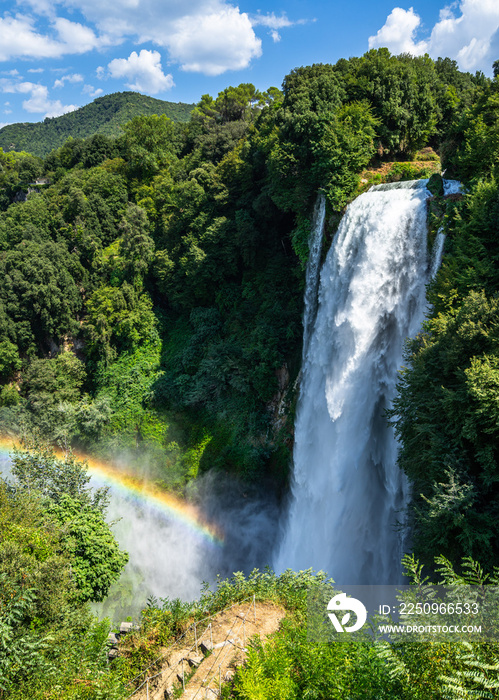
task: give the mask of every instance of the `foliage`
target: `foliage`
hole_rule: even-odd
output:
[[[497,300],[487,300],[483,293],[472,292],[464,300],[457,314],[450,317],[440,315],[426,323],[424,335],[409,343],[410,367],[404,370],[399,387],[400,396],[395,402],[392,414],[397,415],[396,428],[402,443],[399,462],[414,483],[415,489],[414,513],[416,528],[416,550],[425,561],[431,561],[435,555],[445,550],[454,562],[464,555],[479,556],[489,567],[497,556],[491,524],[497,516],[498,504],[494,486],[498,473],[495,404],[497,352],[495,337]]]
[[[80,398],[80,391],[86,375],[83,363],[72,352],[68,351],[62,353],[53,359],[35,359],[29,366],[23,376],[22,393],[26,400],[26,404],[33,427],[46,437],[55,441],[67,439],[75,433],[76,407]]]
[[[399,462],[415,485],[411,509],[415,533],[415,551],[424,562],[431,563],[435,556],[444,551],[456,563],[464,556],[480,557],[487,570],[497,563],[499,557],[493,528],[499,512],[499,503],[496,486],[499,475],[497,448],[497,375],[499,358],[497,341],[498,289],[496,232],[499,224],[499,191],[494,170],[499,148],[493,136],[496,123],[492,111],[486,119],[496,94],[497,86],[495,80],[454,129],[454,139],[461,130],[461,145],[450,160],[456,172],[471,183],[464,201],[448,205],[444,220],[448,236],[447,252],[437,277],[427,293],[433,309],[422,333],[407,345],[406,365],[401,374],[398,395],[391,413],[401,444]],[[470,119],[489,125],[491,132],[487,138],[487,155],[480,156],[476,140],[477,130],[470,127]],[[467,156],[473,151],[473,160]]]
[[[120,680],[105,678],[107,621],[97,624],[93,620],[87,607],[81,604],[81,596],[74,583],[74,561],[63,550],[65,533],[49,515],[44,501],[18,483],[15,491],[10,484],[0,483],[0,697],[20,700],[28,695],[36,700],[44,698],[118,698],[117,691],[121,686]],[[89,686],[96,692],[82,694],[81,679],[88,679]]]
[[[387,700],[394,697],[404,699],[408,697],[399,681],[390,679],[384,664],[368,641],[351,644],[334,643],[329,645],[316,645],[308,642],[306,627],[299,618],[283,625],[280,631],[264,644],[255,640],[251,647],[246,665],[237,670],[233,691],[225,697],[266,700],[277,698],[284,700],[300,697],[340,700],[348,693],[348,697],[354,699]]]
[[[439,117],[438,100],[439,94],[438,75],[436,65],[427,55],[420,57],[412,57],[406,54],[396,57],[391,55],[386,48],[373,49],[360,58],[355,58],[348,61],[341,59],[336,65],[336,69],[344,84],[349,100],[370,100],[374,114],[379,120],[379,149],[381,153],[414,155],[417,150],[427,145],[429,140],[437,130]]]
[[[63,497],[68,496],[83,507],[89,507],[103,515],[108,505],[108,489],[105,487],[94,490],[89,487],[90,477],[88,473],[86,464],[77,459],[71,451],[66,451],[62,459],[56,455],[52,447],[37,438],[31,438],[25,437],[19,447],[14,448],[12,455],[12,465],[11,470],[15,480],[16,488],[23,492],[38,494],[56,504],[60,502]]]
[[[23,152],[18,153],[4,152],[0,146],[0,210],[6,209],[11,202],[17,198],[24,198],[25,194],[29,189],[29,187],[43,172],[43,164],[41,159],[37,158],[30,154]]]
[[[128,554],[121,551],[101,512],[92,505],[74,499],[65,492],[57,502],[52,502],[47,508],[47,516],[61,526],[63,532],[60,542],[60,550],[72,562],[72,573],[79,598],[82,602],[103,600],[107,595],[110,585],[117,579],[128,560]]]
[[[499,83],[497,78],[489,84],[486,84],[479,94],[477,99],[462,112],[460,119],[455,121],[448,130],[447,138],[443,145],[444,159],[443,165],[448,168],[456,176],[465,181],[475,180],[482,177],[497,173],[499,146],[499,121],[498,116],[499,94]]]
[[[103,600],[112,582],[117,579],[128,559],[127,553],[121,551],[104,517],[108,503],[107,488],[92,490],[87,486],[90,480],[85,464],[76,459],[71,452],[66,453],[63,459],[58,458],[50,447],[35,440],[26,439],[22,446],[14,450],[12,458],[12,473],[14,477],[14,487],[18,493],[31,495],[40,500],[43,516],[49,527],[55,526],[58,532],[57,553],[70,563],[72,573],[73,597],[80,602]]]
[[[146,293],[137,292],[131,284],[124,282],[120,288],[112,286],[103,286],[96,290],[87,303],[88,314],[85,327],[88,337],[88,346],[90,353],[103,357],[108,361],[115,358],[118,350],[127,350],[132,349],[142,343],[149,342],[155,338],[155,330],[156,322],[150,298]]]
[[[75,318],[82,305],[78,284],[82,277],[83,270],[75,254],[69,252],[65,246],[51,241],[38,242],[29,238],[15,245],[3,255],[0,264],[1,281],[0,288],[0,307],[3,312],[0,319],[0,333],[7,339],[14,340],[22,353],[34,355],[38,348],[48,349],[48,339],[53,338],[60,342],[63,336],[74,331],[76,324]]]

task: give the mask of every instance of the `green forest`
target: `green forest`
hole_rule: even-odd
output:
[[[86,467],[72,454],[71,447],[108,459],[124,453],[132,467],[147,458],[155,485],[183,497],[195,478],[209,471],[231,474],[238,481],[285,497],[289,485],[294,416],[301,359],[303,295],[313,205],[320,190],[327,201],[326,245],[330,245],[345,206],[372,183],[433,176],[434,196],[428,214],[431,236],[443,225],[448,238],[441,268],[427,292],[431,310],[420,335],[408,342],[395,403],[388,416],[400,441],[399,463],[411,482],[412,551],[403,560],[409,578],[420,586],[426,581],[499,585],[499,181],[499,61],[494,64],[494,78],[460,72],[454,60],[391,54],[383,48],[338,63],[296,68],[277,86],[260,93],[251,83],[227,88],[215,97],[204,94],[190,115],[137,113],[117,132],[68,121],[71,134],[26,136],[19,150],[0,150],[0,432],[24,440],[12,457],[12,475],[0,484],[0,699],[126,699],[133,691],[132,679],[193,621],[251,595],[283,605],[288,614],[279,631],[263,642],[252,642],[247,662],[223,688],[224,698],[266,699],[444,700],[499,697],[499,644],[374,643],[367,636],[351,644],[313,645],[306,639],[306,589],[322,577],[315,572],[237,574],[193,603],[149,600],[138,629],[127,637],[117,659],[108,664],[106,641],[112,622],[93,619],[88,603],[103,600],[127,561],[106,520],[108,493],[89,489]],[[463,197],[442,197],[439,170],[466,186]],[[64,447],[64,459],[53,451],[57,445]]]
[[[97,98],[90,104],[58,117],[46,117],[43,122],[8,124],[0,129],[0,147],[5,151],[27,151],[33,155],[44,157],[52,150],[63,145],[68,138],[81,139],[98,134],[116,137],[122,133],[122,126],[137,115],[164,114],[174,121],[189,122],[190,114],[195,105],[191,104],[168,102],[134,92],[123,92],[110,94]]]

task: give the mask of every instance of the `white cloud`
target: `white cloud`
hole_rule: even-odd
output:
[[[218,75],[228,70],[237,70],[247,67],[253,59],[261,55],[261,41],[255,34],[250,18],[229,0],[152,0],[122,0],[119,4],[113,0],[60,0],[65,4],[82,12],[88,21],[94,23],[99,33],[115,43],[126,37],[135,38],[140,43],[150,42],[169,50],[171,61],[179,63],[184,70],[200,72],[210,75]]]
[[[281,36],[278,30],[284,28],[291,27],[294,23],[289,20],[285,13],[284,13],[277,17],[274,12],[266,15],[258,14],[251,17],[252,26],[257,26],[261,25],[267,27],[269,30],[269,34],[272,38],[274,42],[278,42],[281,40]],[[302,19],[299,23],[303,23]]]
[[[99,39],[92,30],[88,27],[76,22],[72,22],[64,18],[59,17],[55,19],[54,26],[63,45],[68,47],[72,47],[71,53],[85,53],[106,43],[106,39]]]
[[[65,75],[58,79],[54,83],[53,88],[62,88],[66,82],[73,83],[83,82],[84,79],[82,75],[77,73],[73,74],[69,74]]]
[[[293,26],[297,22],[292,22],[285,13],[284,13],[277,17],[274,13],[263,15],[259,13],[251,17],[251,22],[253,26],[261,25],[269,28],[276,29]],[[303,23],[302,19],[299,23]]]
[[[29,6],[31,14],[41,17],[50,24],[50,30],[41,32],[30,17],[5,18],[6,27],[0,31],[0,61],[14,56],[37,57],[55,57],[70,53],[83,53],[109,45],[118,44],[126,39],[133,39],[139,44],[148,42],[168,50],[170,60],[179,64],[183,70],[218,75],[226,71],[243,69],[262,54],[261,40],[255,35],[254,27],[265,27],[275,42],[280,40],[280,30],[303,23],[307,20],[292,21],[284,14],[258,14],[251,17],[230,0],[119,0],[67,0],[17,0],[18,4]],[[86,19],[83,24],[63,17],[62,9],[77,12]],[[9,41],[2,41],[8,28],[13,36]],[[15,21],[23,25],[11,26]]]
[[[61,55],[61,47],[59,43],[46,36],[37,33],[34,28],[32,19],[18,15],[16,18],[8,16],[0,19],[0,61],[5,61],[17,56],[27,56],[37,58],[43,58],[56,57]]]
[[[112,60],[108,65],[108,69],[112,78],[124,78],[127,82],[125,83],[130,89],[155,94],[171,89],[174,84],[171,74],[164,75],[161,64],[161,57],[158,51],[141,50],[139,55],[134,50],[127,59],[122,58]]]
[[[99,88],[95,89],[93,85],[85,84],[82,90],[82,94],[87,94],[92,98],[93,98],[97,97],[103,93],[103,89]]]
[[[5,61],[17,57],[42,58],[53,58],[60,57],[66,54],[80,54],[110,44],[110,39],[106,36],[97,37],[92,29],[81,24],[61,17],[55,18],[51,24],[53,36],[37,32],[32,17],[16,15],[16,17],[6,16],[0,19],[0,61]],[[32,69],[33,73],[38,69]]]
[[[430,46],[431,55],[448,56],[457,60],[461,68],[465,70],[482,70],[490,73],[492,63],[497,57],[497,34],[499,27],[499,4],[494,0],[463,0],[459,6],[459,14],[455,15],[451,8],[446,8],[445,14],[441,14],[440,20],[431,31]]]
[[[427,43],[424,41],[415,42],[416,31],[421,23],[421,19],[414,11],[412,7],[407,10],[397,7],[392,10],[383,27],[379,30],[375,36],[369,37],[369,48],[388,47],[392,53],[397,54],[406,52],[415,55],[419,55],[424,54],[427,49]]]
[[[369,47],[387,46],[394,54],[404,51],[417,55],[427,51],[432,58],[449,57],[457,61],[461,69],[471,71],[481,70],[490,75],[492,64],[499,54],[499,3],[495,0],[464,0],[444,7],[440,12],[439,19],[433,28],[428,39],[416,41],[416,31],[421,28],[421,20],[411,7],[408,11],[396,7],[388,17],[385,24],[376,35],[369,38]]]
[[[40,73],[44,72],[44,68],[38,68],[34,69],[32,68],[27,70],[28,73],[37,74],[35,73]]]
[[[49,99],[48,88],[38,83],[26,82],[13,83],[5,79],[0,79],[0,89],[5,93],[17,93],[30,95],[23,101],[22,105],[25,110],[31,113],[39,113],[44,115],[44,117],[56,117],[79,108],[74,105],[63,105],[60,100],[53,100]]]
[[[53,17],[55,12],[55,3],[50,0],[26,0],[23,2],[22,0],[18,0],[18,4],[22,4],[31,7],[34,12],[39,15]]]
[[[176,23],[175,31],[168,39],[168,46],[172,59],[180,64],[183,70],[191,72],[201,72],[212,76],[219,75],[228,70],[239,70],[247,67],[252,59],[261,56],[261,40],[254,34],[251,23],[247,14],[239,12],[238,8],[229,7],[216,13],[183,18]]]

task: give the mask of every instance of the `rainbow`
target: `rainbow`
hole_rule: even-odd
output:
[[[120,468],[110,461],[104,461],[83,453],[74,451],[73,454],[80,460],[86,462],[89,474],[116,492],[140,506],[152,509],[161,516],[170,519],[187,528],[190,532],[217,547],[223,545],[223,538],[219,531],[204,520],[196,507],[162,490],[150,482],[142,480]],[[13,447],[19,446],[17,440],[4,436],[0,436],[0,456],[8,457]],[[64,457],[64,453],[60,450],[54,449],[57,457]]]

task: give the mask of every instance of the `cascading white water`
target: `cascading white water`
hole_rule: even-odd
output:
[[[319,283],[319,274],[322,246],[326,209],[326,201],[324,193],[321,192],[317,197],[309,240],[309,254],[306,271],[306,282],[304,299],[303,336],[303,357],[306,354],[310,339],[317,309],[317,299]]]
[[[303,358],[301,389],[295,426],[294,468],[291,501],[284,536],[274,564],[276,570],[313,568],[324,570],[339,583],[398,583],[401,577],[402,531],[396,524],[402,518],[407,496],[407,484],[396,464],[397,445],[392,428],[386,422],[384,412],[393,399],[405,338],[419,332],[426,308],[425,287],[430,278],[431,267],[427,251],[426,200],[429,194],[424,181],[377,186],[359,197],[348,207],[322,270],[317,315]]]
[[[441,263],[442,259],[445,241],[446,237],[442,226],[438,231],[436,237],[433,247],[432,259],[431,263],[430,274],[430,279],[432,279],[437,273]]]

